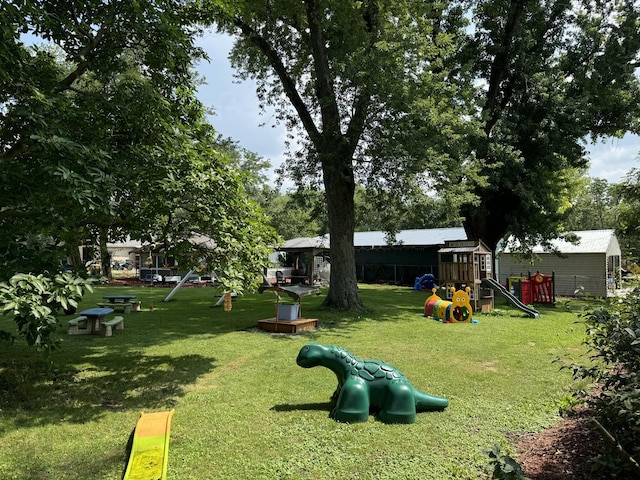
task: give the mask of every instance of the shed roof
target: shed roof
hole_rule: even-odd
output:
[[[399,231],[396,235],[395,242],[390,245],[387,243],[386,232],[382,231],[358,232],[354,233],[354,246],[357,248],[372,248],[390,246],[434,246],[443,245],[448,240],[463,240],[467,239],[464,229],[460,228],[413,229]]]
[[[606,253],[611,243],[615,238],[615,231],[612,229],[605,229],[601,230],[596,230],[576,231],[574,232],[579,239],[579,243],[575,244],[559,239],[554,240],[550,243],[560,252],[564,254],[591,253]],[[534,253],[539,254],[550,253],[540,245],[536,245],[533,249]],[[508,246],[504,249],[504,253],[511,253],[511,249]]]
[[[376,248],[392,246],[411,246],[418,247],[443,245],[448,240],[466,240],[467,237],[463,227],[455,227],[452,228],[418,229],[404,230],[400,231],[396,234],[395,241],[391,245],[387,243],[387,233],[383,231],[354,232],[354,247],[359,248]],[[325,241],[324,246],[330,246],[330,235],[327,234],[322,237]]]
[[[281,246],[275,248],[280,251],[289,251],[320,250],[329,249],[329,242],[327,238],[323,236],[318,236],[316,237],[300,237],[288,240]]]

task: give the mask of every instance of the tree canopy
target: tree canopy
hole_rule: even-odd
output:
[[[459,64],[477,90],[474,100],[477,121],[482,131],[469,142],[469,148],[483,165],[486,181],[471,187],[476,200],[462,204],[461,208],[465,229],[470,237],[481,238],[493,249],[507,233],[520,240],[521,244],[537,244],[560,235],[581,177],[586,170],[585,140],[638,131],[640,115],[640,82],[636,72],[640,64],[640,12],[635,1],[621,0],[608,2],[530,1],[504,2],[493,0],[470,3],[473,27],[460,51]]]
[[[205,111],[194,95],[192,64],[202,53],[194,45],[196,14],[182,2],[47,2],[27,1],[4,5],[0,11],[3,41],[0,53],[1,65],[12,65],[11,74],[0,76],[0,220],[2,244],[7,246],[1,265],[5,278],[17,271],[38,271],[54,268],[57,261],[76,252],[79,245],[103,244],[129,236],[162,248],[188,269],[202,262],[217,272],[226,287],[238,290],[252,283],[276,238],[274,232],[264,225],[262,211],[246,196],[239,173],[224,155],[213,129],[205,120]],[[22,38],[27,33],[49,42],[46,46],[26,46]],[[192,238],[203,234],[211,239],[206,248],[193,243]]]
[[[578,194],[574,197],[569,215],[565,224],[566,230],[588,230],[609,229],[616,228],[618,221],[615,211],[617,203],[614,192],[614,186],[609,184],[606,180],[598,178],[589,178],[585,177],[582,182],[578,182],[582,187]]]
[[[292,155],[289,173],[302,184],[310,179],[321,180],[325,189],[332,249],[332,283],[337,289],[327,297],[327,305],[356,306],[351,238],[356,222],[352,205],[357,183],[365,183],[389,204],[400,208],[437,191],[452,218],[461,218],[469,237],[483,239],[493,250],[508,233],[525,244],[536,244],[560,236],[587,165],[584,141],[638,130],[640,85],[635,71],[640,64],[639,12],[631,0],[609,2],[513,1],[390,2],[373,0],[360,2],[307,0],[303,2],[210,2],[211,17],[220,29],[238,38],[231,58],[241,77],[257,79],[259,99],[279,108],[280,118],[290,129],[301,129],[307,141],[305,155]],[[383,224],[394,226],[389,214]]]
[[[614,200],[614,207],[610,210],[616,220],[616,229],[618,234],[621,238],[621,242],[626,257],[636,262],[640,262],[640,179],[640,170],[636,169],[632,169],[619,184],[614,185],[610,187],[610,192]]]

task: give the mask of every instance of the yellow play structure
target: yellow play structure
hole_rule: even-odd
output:
[[[431,317],[436,320],[440,320],[444,323],[472,323],[472,318],[473,312],[470,301],[470,288],[466,287],[464,291],[451,288],[452,296],[452,301],[444,300],[436,294],[437,289],[433,287],[431,296],[426,299],[424,306],[424,317]]]

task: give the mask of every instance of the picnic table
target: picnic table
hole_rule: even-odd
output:
[[[106,316],[114,312],[113,308],[92,308],[80,312],[80,315],[87,317],[87,333],[92,334],[99,334],[101,331],[101,324],[106,321]]]
[[[139,310],[139,302],[133,301],[137,298],[136,295],[106,295],[102,297],[106,302],[97,303],[98,307],[109,308],[122,308],[124,313],[129,313],[131,309],[133,305],[135,310]]]
[[[132,300],[137,298],[136,295],[106,295],[101,298],[103,298],[107,300],[111,303],[126,303],[131,301]]]

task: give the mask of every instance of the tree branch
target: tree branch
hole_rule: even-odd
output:
[[[341,134],[339,121],[340,119],[339,109],[337,104],[331,71],[329,65],[329,61],[325,45],[326,41],[320,25],[320,7],[319,0],[304,0],[307,7],[307,18],[310,34],[312,55],[316,74],[316,90],[319,102],[324,133],[329,133],[331,138],[338,138]]]
[[[507,21],[499,52],[495,55],[492,63],[486,102],[483,108],[482,116],[486,119],[484,130],[488,137],[500,116],[500,110],[498,107],[498,98],[501,91],[502,82],[507,75],[509,70],[509,63],[511,59],[511,51],[513,39],[516,29],[524,12],[524,4],[520,1],[514,1]]]
[[[253,28],[238,17],[234,17],[232,20],[235,26],[239,28],[245,37],[259,49],[266,56],[269,63],[282,83],[283,88],[286,94],[300,118],[307,133],[314,144],[319,141],[320,136],[312,117],[307,107],[299,93],[293,80],[288,73],[286,68],[280,59],[277,53],[270,43]]]
[[[88,70],[90,63],[90,61],[95,55],[96,50],[100,42],[104,36],[104,29],[100,29],[94,37],[88,37],[88,44],[83,47],[78,53],[77,57],[79,61],[75,69],[63,79],[52,89],[52,94],[60,93],[69,89],[74,82]]]
[[[362,88],[356,95],[356,99],[354,103],[354,112],[352,116],[347,129],[346,136],[352,152],[354,151],[361,136],[369,111],[371,92],[369,88]],[[375,0],[371,0],[363,12],[363,19],[365,23],[367,33],[370,35],[370,41],[367,47],[367,54],[373,49],[376,41],[380,26],[378,6]],[[364,85],[369,85],[369,79],[373,78],[373,73],[370,72]]]
[[[28,152],[29,150],[27,146],[19,139],[18,142],[5,152],[0,155],[0,163],[12,160]]]
[[[76,56],[78,63],[75,70],[71,72],[68,76],[63,79],[52,89],[52,93],[59,93],[65,91],[70,88],[73,83],[89,69],[90,61],[96,56],[98,48],[103,40],[108,34],[115,19],[115,10],[112,9],[107,21],[104,22],[101,28],[97,30],[96,34],[92,35],[90,30],[84,31],[78,27],[79,33],[87,38],[87,44],[80,50]]]

